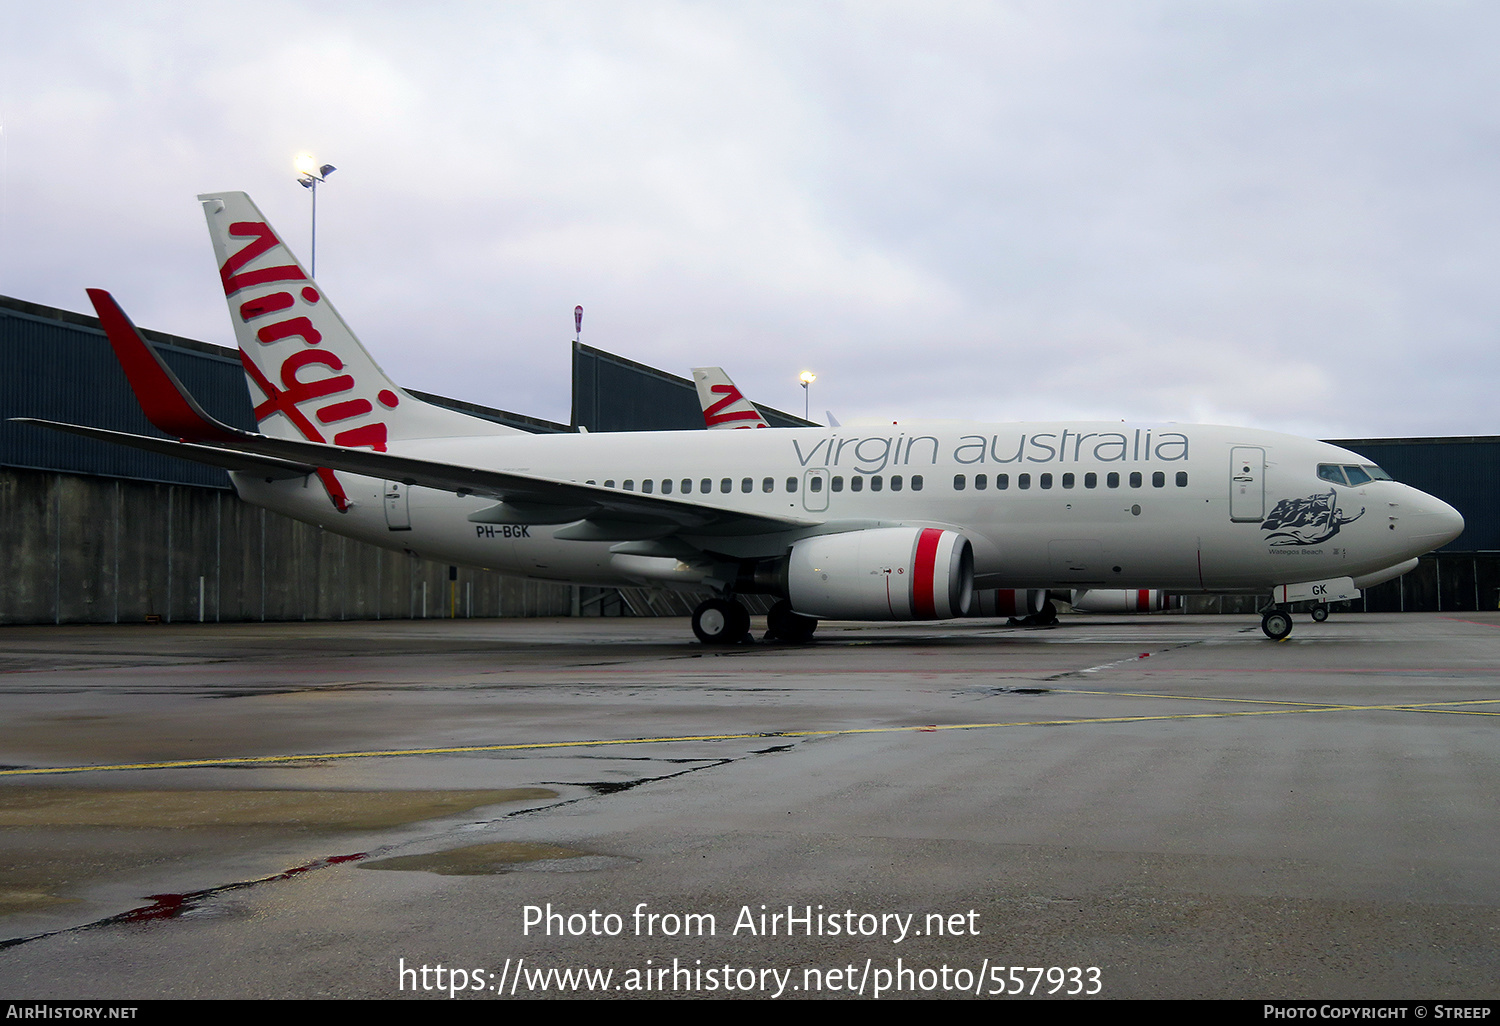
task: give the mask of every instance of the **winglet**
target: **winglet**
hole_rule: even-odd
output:
[[[224,442],[240,433],[218,421],[203,410],[155,350],[144,338],[110,294],[101,289],[87,289],[88,293],[118,360],[143,411],[154,426],[171,436],[192,442]]]

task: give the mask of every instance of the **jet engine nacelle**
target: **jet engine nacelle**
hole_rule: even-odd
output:
[[[984,589],[977,591],[968,615],[979,617],[1024,617],[1034,615],[1041,611],[1048,598],[1048,592],[1044,589],[1019,590],[1015,589]]]
[[[1155,612],[1181,607],[1180,597],[1155,589],[1079,589],[1072,593],[1071,605],[1076,612],[1103,613],[1140,613]]]
[[[973,588],[973,556],[971,542],[959,532],[937,528],[878,528],[807,538],[793,544],[788,563],[787,591],[792,608],[798,613],[819,618],[869,620],[944,619],[966,615]]]

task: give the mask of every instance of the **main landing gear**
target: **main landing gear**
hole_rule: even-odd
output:
[[[797,644],[804,644],[811,640],[819,622],[816,618],[795,614],[789,601],[782,599],[775,603],[767,613],[767,638]]]
[[[1043,603],[1037,612],[1020,618],[1010,617],[1007,622],[1007,626],[1043,627],[1055,626],[1058,622],[1057,608],[1049,599]]]
[[[749,633],[750,617],[742,605],[732,599],[710,598],[699,605],[692,614],[692,626],[694,633],[702,643],[712,645],[732,645],[744,640]]]
[[[1280,608],[1273,608],[1263,612],[1261,628],[1267,637],[1276,641],[1284,640],[1292,632],[1293,621],[1290,613]]]

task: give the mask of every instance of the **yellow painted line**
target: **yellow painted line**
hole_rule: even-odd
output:
[[[1500,704],[1500,699],[1458,701],[1369,706],[1326,703],[1304,703],[1261,699],[1150,693],[1142,693],[1053,688],[1058,693],[1103,696],[1136,697],[1188,701],[1199,701],[1241,704],[1287,706],[1322,709],[1326,708],[1383,710],[1398,709],[1417,711],[1429,710],[1436,711],[1441,707],[1495,704]],[[1497,714],[1475,710],[1476,715],[1493,715]]]
[[[0,777],[32,776],[90,772],[285,764],[341,759],[420,756],[667,743],[836,736],[1048,726],[1066,726],[1337,712],[1378,711],[1437,712],[1494,715],[1498,713],[1447,707],[1496,703],[1499,699],[1438,703],[1367,705],[1329,705],[1235,711],[976,723],[809,730],[558,741],[507,744],[221,758],[125,764],[90,765],[0,770]],[[1203,699],[1217,701],[1254,701],[1226,699]],[[1135,697],[1185,697],[1140,695]],[[1112,694],[1099,692],[1080,692],[1091,694]]]

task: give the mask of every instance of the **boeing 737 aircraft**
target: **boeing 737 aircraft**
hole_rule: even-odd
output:
[[[701,367],[691,369],[707,430],[770,427],[758,411],[720,367]],[[1152,613],[1181,607],[1181,597],[1156,588],[1073,588],[1067,593],[1074,612],[1121,614]],[[1001,588],[975,590],[967,615],[981,617],[1005,616],[1029,625],[1045,625],[1057,622],[1057,613],[1049,598],[1049,589],[1021,589]],[[1320,623],[1328,618],[1328,603],[1352,597],[1343,591],[1323,590],[1312,599],[1311,619]],[[1419,560],[1412,558],[1380,573],[1361,577],[1360,589],[1388,581],[1415,568]],[[1353,467],[1346,467],[1338,473],[1346,478]],[[775,636],[775,623],[770,632]]]
[[[1287,603],[1352,596],[1373,578],[1459,536],[1463,518],[1444,502],[1393,480],[1356,454],[1325,443],[1259,430],[1229,427],[1077,422],[639,433],[532,435],[422,402],[386,377],[245,193],[201,196],[261,433],[232,429],[205,414],[106,291],[89,290],[102,324],[148,418],[169,440],[32,419],[46,426],[224,467],[244,500],[373,544],[532,578],[609,586],[654,584],[703,586],[714,592],[692,615],[693,630],[704,643],[737,643],[749,630],[739,593],[773,593],[772,634],[808,638],[818,619],[917,620],[963,616],[978,589],[1133,588],[1272,594],[1261,624],[1268,637],[1283,638],[1292,630]]]

